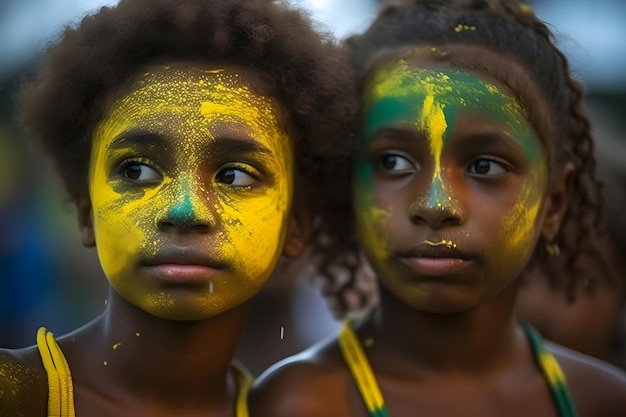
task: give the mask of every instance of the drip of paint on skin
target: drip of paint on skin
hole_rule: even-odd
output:
[[[430,94],[425,97],[423,107],[418,119],[418,124],[423,131],[428,133],[430,150],[435,162],[435,166],[433,174],[432,183],[429,192],[429,205],[441,208],[445,204],[446,194],[443,180],[441,174],[441,156],[443,151],[444,137],[447,127],[446,119],[443,111],[440,105],[435,103],[435,99],[434,95]]]

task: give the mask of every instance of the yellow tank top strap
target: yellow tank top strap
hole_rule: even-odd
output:
[[[352,327],[351,321],[345,320],[339,334],[339,345],[345,360],[360,392],[369,414],[372,417],[388,417],[389,413],[382,394],[368,360]]]
[[[235,373],[238,388],[237,392],[235,413],[236,417],[249,417],[249,413],[248,409],[247,400],[248,393],[252,385],[254,380],[252,376],[242,365],[235,361],[231,365]]]
[[[48,379],[48,417],[75,417],[73,387],[70,370],[66,360],[52,333],[42,327],[37,331],[37,344]]]
[[[68,364],[52,333],[43,327],[38,330],[37,337],[37,344],[48,379],[48,417],[75,417],[73,386]],[[253,382],[253,376],[239,363],[233,362],[232,367],[234,371],[238,387],[235,407],[236,417],[249,417],[247,402],[247,396]]]

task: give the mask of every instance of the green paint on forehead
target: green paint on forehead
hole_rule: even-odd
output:
[[[381,66],[368,81],[364,95],[365,123],[363,132],[365,141],[369,143],[380,128],[403,125],[417,125],[435,137],[441,135],[444,144],[453,132],[455,115],[458,110],[465,108],[474,112],[482,113],[502,124],[513,134],[512,139],[522,147],[531,163],[541,161],[542,149],[534,130],[527,119],[526,113],[516,100],[506,91],[474,74],[455,68],[422,69],[413,66],[404,59],[400,59],[389,64]],[[445,128],[442,132],[442,121],[424,125],[425,111],[430,113],[429,119],[433,119],[437,110],[444,116]],[[432,132],[433,128],[441,131]]]

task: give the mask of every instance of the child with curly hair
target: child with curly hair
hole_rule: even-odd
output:
[[[595,174],[593,143],[583,106],[581,86],[571,77],[565,56],[557,48],[548,27],[537,18],[531,8],[510,0],[416,0],[388,3],[364,34],[348,38],[360,101],[360,142],[352,172],[352,208],[355,220],[319,242],[321,270],[328,276],[327,294],[351,296],[363,251],[379,283],[380,303],[369,315],[346,321],[338,337],[276,365],[261,376],[251,394],[251,408],[255,416],[492,416],[515,415],[550,416],[626,416],[626,375],[610,365],[555,344],[545,342],[533,327],[518,324],[515,309],[520,274],[541,251],[554,251],[558,241],[563,259],[575,259],[579,254],[593,249],[585,237],[600,227],[601,192]],[[568,242],[561,242],[560,229],[573,222],[579,225]],[[340,280],[342,267],[353,273],[351,279]],[[347,220],[352,212],[336,213]]]
[[[298,257],[305,248],[312,226],[324,231],[326,183],[349,168],[350,142],[344,130],[353,107],[345,89],[351,79],[343,53],[331,36],[319,33],[304,14],[283,4],[267,0],[187,0],[126,0],[87,16],[75,27],[68,27],[47,54],[38,76],[23,89],[20,119],[52,158],[76,207],[83,245],[97,248],[101,265],[110,285],[105,312],[89,324],[57,339],[46,328],[39,329],[36,345],[18,350],[0,349],[0,416],[114,416],[125,415],[248,416],[245,398],[251,377],[232,359],[252,298],[265,284],[282,256]]]

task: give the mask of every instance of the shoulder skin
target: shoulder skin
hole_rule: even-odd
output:
[[[341,357],[335,340],[323,346],[317,345],[299,354],[279,362],[271,367],[258,378],[251,392],[249,399],[251,414],[255,417],[326,417],[330,416],[339,417],[352,415],[348,402],[348,397],[346,388],[353,384],[351,376]]]
[[[17,350],[0,349],[0,417],[7,417],[34,416],[41,417],[47,415],[47,406],[48,386],[46,373],[41,362],[40,356],[36,346]]]
[[[554,354],[564,372],[580,417],[619,417],[626,416],[626,373],[614,366],[597,359],[577,352],[559,345],[546,342],[547,346]]]

